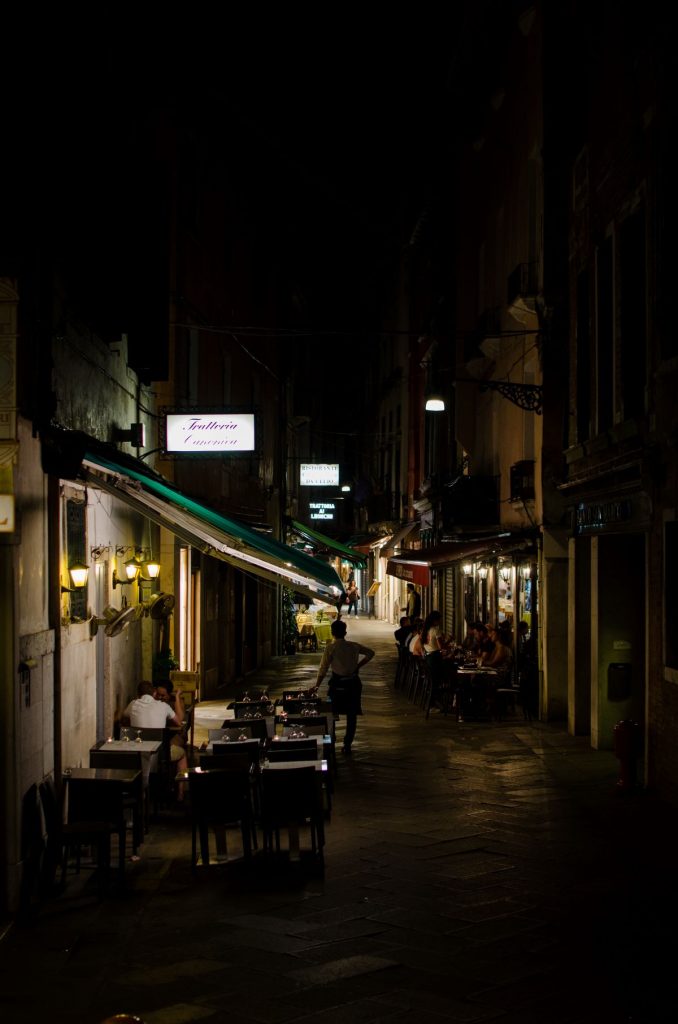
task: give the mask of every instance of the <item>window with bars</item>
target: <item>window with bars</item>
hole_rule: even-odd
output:
[[[70,499],[66,503],[66,553],[67,567],[76,562],[86,563],[86,502]],[[70,596],[71,619],[83,620],[87,619],[87,586],[79,590],[73,591]]]

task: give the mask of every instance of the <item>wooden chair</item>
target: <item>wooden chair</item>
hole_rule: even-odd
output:
[[[396,643],[397,655],[397,662],[394,680],[394,689],[400,689],[404,684],[407,674],[407,661],[409,653],[406,647],[400,644]]]
[[[319,760],[318,745],[315,739],[308,739],[290,740],[283,743],[272,744],[267,752],[267,757],[270,762],[274,762],[293,761],[297,760],[304,761],[306,760],[313,761]]]
[[[228,728],[208,729],[208,740],[211,742],[218,741],[237,741],[241,732],[244,732],[248,738],[252,738],[252,731],[250,726],[239,728]]]
[[[174,775],[174,767],[171,760],[170,747],[172,738],[176,733],[176,729],[144,727],[140,729],[142,740],[158,741],[162,744],[157,756],[153,758],[148,780],[148,798],[153,808],[153,812],[157,816],[160,807],[167,799],[173,785]]]
[[[104,744],[102,748],[89,751],[89,767],[94,768],[128,769],[140,772],[138,778],[132,786],[124,791],[123,801],[125,809],[132,811],[133,821],[133,853],[136,854],[138,846],[143,842],[143,834],[148,824],[148,789],[144,785],[142,755],[138,752],[132,751],[128,753],[107,751]]]
[[[70,852],[75,848],[76,858],[76,872],[80,871],[82,845],[96,846],[100,889],[107,883],[110,874],[111,838],[116,834],[118,841],[118,867],[120,879],[124,881],[126,850],[126,822],[122,788],[112,785],[100,786],[95,780],[70,778],[67,787],[67,818],[62,827],[62,885],[65,880]]]
[[[234,770],[223,770],[191,771],[189,776],[192,828],[192,844],[191,865],[194,870],[197,865],[197,841],[199,835],[201,860],[204,867],[210,864],[209,835],[210,827],[215,830],[217,852],[226,854],[226,826],[240,824],[243,854],[246,859],[251,858],[252,848],[257,846],[256,829],[252,809],[250,771],[238,768]]]
[[[246,740],[226,743],[214,742],[212,752],[214,756],[229,758],[247,758],[250,764],[254,766],[258,765],[261,757],[262,747],[260,740],[256,738]]]
[[[222,724],[222,728],[231,728],[238,729],[242,728],[249,729],[252,737],[265,741],[268,737],[267,719],[263,718],[259,719],[226,719]]]
[[[57,869],[61,866],[62,861],[63,821],[63,799],[58,792],[54,778],[50,775],[39,784],[39,797],[42,808],[46,834],[45,845],[45,853],[42,872],[42,888],[46,895],[50,895],[53,891],[55,886]]]
[[[262,800],[261,821],[264,851],[270,855],[273,851],[280,853],[280,828],[287,828],[295,832],[302,827],[309,827],[312,853],[323,863],[323,849],[325,841],[322,782],[314,766],[264,771],[262,775]]]
[[[307,736],[328,735],[326,731],[326,726],[321,722],[316,722],[313,718],[303,722],[287,724],[283,727],[283,736],[289,736],[295,729],[301,729],[305,732]]]

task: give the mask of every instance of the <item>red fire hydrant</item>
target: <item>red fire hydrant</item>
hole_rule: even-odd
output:
[[[637,760],[640,749],[641,730],[639,724],[632,720],[622,720],[615,725],[613,731],[613,747],[615,755],[620,760],[620,773],[617,785],[620,790],[627,791],[633,788],[636,783],[636,776]]]

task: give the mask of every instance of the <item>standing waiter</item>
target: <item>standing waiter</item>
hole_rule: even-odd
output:
[[[421,598],[419,593],[417,592],[413,583],[407,583],[407,615],[410,619],[411,623],[416,618],[420,616],[421,608]]]
[[[375,652],[371,649],[345,639],[347,628],[345,620],[337,619],[330,625],[334,642],[326,646],[319,668],[315,687],[319,687],[330,668],[332,673],[329,681],[328,692],[334,713],[346,715],[346,724],[343,745],[343,753],[350,755],[357,724],[357,716],[362,714],[361,700],[362,684],[359,675],[360,669],[375,656]]]

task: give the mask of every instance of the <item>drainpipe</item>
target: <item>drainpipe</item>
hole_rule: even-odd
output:
[[[54,632],[53,677],[53,723],[54,769],[55,780],[60,783],[62,770],[62,744],[61,721],[62,707],[61,692],[62,681],[61,634],[61,588],[60,565],[60,484],[57,477],[49,474],[48,479],[48,611],[50,627]]]

